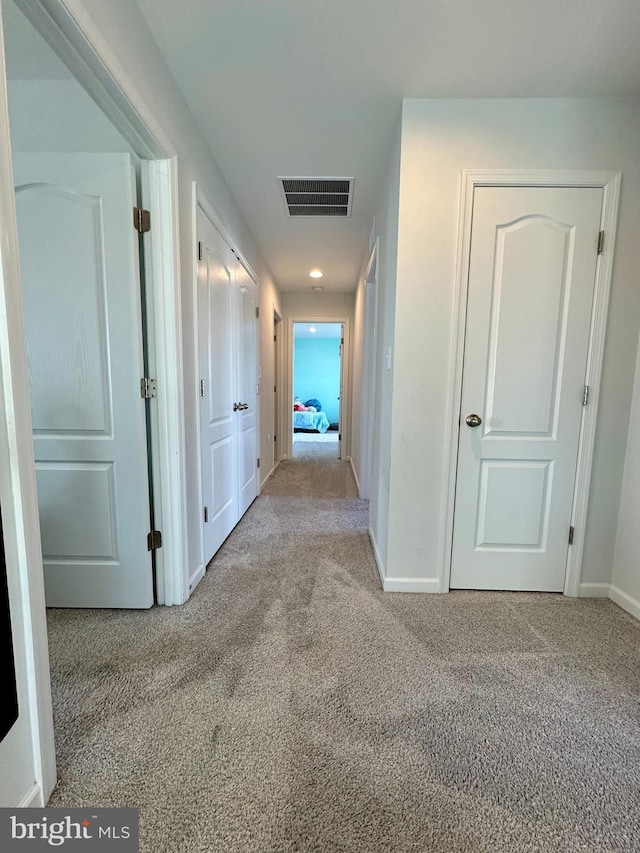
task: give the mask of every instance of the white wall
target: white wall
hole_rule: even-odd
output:
[[[391,414],[394,374],[392,369],[387,370],[387,363],[393,369],[395,333],[396,271],[397,264],[400,161],[400,127],[399,123],[388,165],[385,182],[375,220],[378,226],[379,249],[378,254],[378,306],[374,371],[375,401],[373,430],[370,493],[370,534],[380,573],[384,576],[386,570],[389,508],[389,484],[391,449]]]
[[[131,153],[131,147],[77,81],[73,79],[61,80],[9,80],[8,85],[12,147],[15,152],[122,152]]]
[[[285,319],[296,317],[332,319],[344,316],[353,317],[354,293],[327,293],[285,292],[282,296],[282,303]]]
[[[609,593],[613,600],[640,619],[640,431],[638,427],[640,416],[640,347],[636,362],[635,385],[632,402],[624,470],[624,474],[612,577]]]
[[[278,289],[236,204],[221,172],[178,88],[137,6],[128,0],[66,0],[66,5],[83,21],[87,15],[102,34],[123,76],[132,80],[177,153],[178,172],[181,297],[183,320],[186,455],[187,459],[186,479],[189,559],[188,577],[195,576],[202,567],[201,540],[201,498],[198,488],[199,455],[197,441],[198,374],[195,356],[194,297],[195,260],[192,207],[192,182],[196,181],[200,189],[226,227],[238,251],[245,257],[261,279],[261,316],[269,323],[269,309],[263,304],[278,302]],[[263,370],[262,379],[263,387],[273,385],[273,377],[268,373],[273,358],[266,351],[268,332],[261,332]],[[267,408],[261,412],[261,423],[269,422],[268,395],[260,395]],[[262,429],[261,445],[265,439]]]
[[[281,318],[283,314],[282,299],[279,290],[270,276],[264,276],[261,283],[260,300],[260,368],[261,372],[260,391],[260,451],[261,467],[260,472],[261,486],[265,482],[275,465],[275,444],[273,438],[274,413],[275,399],[272,389],[279,381],[276,372],[274,341],[275,328],[274,319],[274,312]]]
[[[590,503],[584,555],[583,583],[610,582],[640,313],[640,290],[636,284],[640,258],[640,218],[637,201],[640,191],[640,111],[637,99],[407,100],[403,104],[393,403],[387,576],[423,582],[424,588],[439,589],[446,544],[444,540],[445,509],[443,504],[446,436],[449,432],[447,401],[453,327],[453,304],[461,173],[465,169],[607,169],[624,173]]]

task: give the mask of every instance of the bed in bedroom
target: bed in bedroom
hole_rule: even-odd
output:
[[[317,400],[311,400],[304,404],[298,400],[294,403],[293,420],[293,425],[294,431],[316,431],[324,434],[329,428],[330,423],[325,412],[321,410],[321,406]],[[319,405],[313,406],[314,402]]]

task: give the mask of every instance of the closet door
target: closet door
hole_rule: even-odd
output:
[[[257,317],[258,287],[204,211],[198,206],[196,224],[199,255],[198,268],[198,328],[200,383],[200,421],[203,506],[202,515],[205,565],[209,562],[258,494],[257,443]]]
[[[257,333],[257,286],[240,262],[236,262],[236,291],[239,308],[238,319],[237,361],[238,401],[242,406],[237,413],[239,507],[239,515],[242,516],[258,494],[257,445],[257,354],[256,349]]]
[[[200,431],[203,505],[202,512],[205,566],[208,563],[238,521],[237,444],[237,414],[234,410],[236,377],[235,338],[235,293],[234,282],[236,258],[202,209],[198,206],[196,226],[199,247],[198,278],[198,326],[200,385]]]

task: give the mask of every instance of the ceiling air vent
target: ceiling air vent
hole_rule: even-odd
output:
[[[351,215],[351,210],[354,178],[298,177],[280,177],[279,180],[290,217],[306,216],[311,217],[347,217]]]

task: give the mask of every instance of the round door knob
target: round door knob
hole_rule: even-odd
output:
[[[467,425],[473,428],[478,427],[482,422],[480,416],[476,414],[469,414],[465,420]]]

